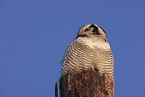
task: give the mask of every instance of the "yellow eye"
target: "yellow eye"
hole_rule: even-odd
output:
[[[88,27],[87,29],[84,30],[84,32],[89,31]]]

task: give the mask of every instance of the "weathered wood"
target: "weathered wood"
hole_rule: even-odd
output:
[[[109,78],[108,77],[106,74],[100,75],[99,74],[97,70],[90,69],[88,70],[84,70],[80,73],[70,74],[64,75],[66,76],[61,76],[59,85],[60,93],[60,97],[114,97],[114,86],[113,81]]]
[[[55,97],[58,97],[58,92],[57,83],[56,81],[55,88]]]

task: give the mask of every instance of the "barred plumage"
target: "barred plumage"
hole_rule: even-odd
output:
[[[94,24],[89,24],[80,28],[78,35],[76,38],[69,46],[66,50],[62,61],[62,68],[61,70],[62,74],[60,78],[59,84],[60,88],[59,87],[60,93],[60,97],[113,97],[114,93],[114,59],[111,51],[110,46],[107,40],[107,37],[105,31],[100,27]]]
[[[110,46],[108,42],[97,38],[95,37],[78,37],[75,41],[70,44],[66,51],[64,56],[62,66],[63,64],[62,70],[62,74],[66,74],[70,73],[81,72],[81,70],[85,70],[89,68],[97,69],[99,72],[101,74],[106,73],[114,82],[114,77],[113,73],[114,71],[114,61],[113,56],[111,51]]]

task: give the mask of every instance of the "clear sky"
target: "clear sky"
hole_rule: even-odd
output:
[[[79,28],[84,25],[92,23],[96,24],[100,26],[106,31],[112,50],[115,60],[115,97],[145,97],[145,0],[0,0],[0,97],[54,97],[54,86],[56,82],[60,75],[60,70],[61,66],[60,62],[63,56],[64,52],[67,47],[75,38],[77,34]]]

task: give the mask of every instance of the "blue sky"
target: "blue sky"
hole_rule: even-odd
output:
[[[84,25],[92,23],[96,24],[100,26],[106,31],[112,50],[115,60],[115,97],[145,97],[145,31],[145,0],[79,0],[15,0],[0,0],[0,97],[54,97],[54,87],[55,83],[60,75],[60,69],[61,67],[60,62],[63,56],[64,52],[67,47],[75,38],[77,34],[79,28]]]

